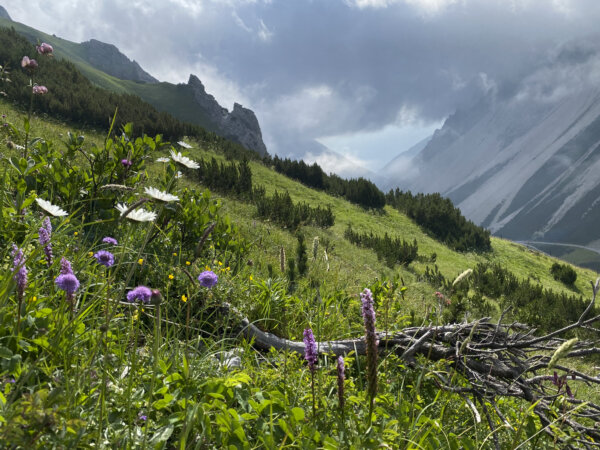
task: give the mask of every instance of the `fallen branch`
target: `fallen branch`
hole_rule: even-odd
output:
[[[562,365],[556,365],[554,374],[549,374],[548,367],[553,351],[566,340],[559,335],[579,328],[583,329],[600,320],[600,314],[588,319],[584,318],[592,311],[599,285],[599,280],[593,286],[593,297],[589,305],[576,323],[543,336],[533,337],[534,330],[525,325],[517,323],[508,324],[492,323],[490,318],[483,318],[474,322],[435,326],[409,327],[394,333],[377,333],[378,347],[381,353],[392,352],[410,364],[415,364],[417,354],[432,361],[444,361],[468,383],[459,389],[442,376],[437,378],[440,387],[463,396],[470,395],[483,407],[483,414],[490,422],[490,412],[484,402],[490,403],[506,427],[511,425],[500,413],[495,399],[506,396],[520,398],[532,404],[546,432],[562,443],[562,437],[555,434],[556,415],[552,406],[558,397],[562,397],[561,423],[578,434],[577,444],[586,447],[600,447],[600,429],[595,427],[595,423],[600,421],[600,406],[591,401],[583,401],[574,397],[568,383],[577,384],[600,385],[600,378]],[[234,320],[233,336],[249,340],[256,349],[267,351],[273,349],[304,354],[304,343],[283,338],[261,330],[227,304],[223,304],[219,309]],[[339,356],[353,352],[358,355],[366,355],[365,338],[317,342],[318,353]],[[587,341],[579,341],[560,361],[600,354],[600,348]],[[498,445],[496,430],[492,430],[496,448]]]

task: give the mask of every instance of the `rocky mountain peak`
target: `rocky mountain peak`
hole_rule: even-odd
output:
[[[116,46],[93,39],[80,43],[85,53],[85,59],[94,67],[108,74],[120,79],[148,83],[158,83],[158,80],[153,77],[142,69],[136,61],[132,61],[123,54],[119,50]]]
[[[267,153],[266,147],[262,139],[262,135],[259,123],[254,112],[238,103],[234,103],[233,110],[230,112],[219,104],[213,95],[207,93],[203,84],[197,76],[191,74],[188,81],[188,87],[192,89],[193,95],[196,102],[205,112],[208,117],[210,127],[217,133],[238,143],[249,149],[257,152],[262,155]]]

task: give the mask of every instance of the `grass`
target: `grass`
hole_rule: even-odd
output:
[[[508,241],[494,238],[491,253],[456,253],[423,233],[410,219],[388,206],[381,212],[368,211],[341,199],[310,189],[255,162],[250,162],[255,185],[264,185],[269,193],[287,190],[295,201],[332,207],[337,220],[332,228],[303,227],[309,254],[309,272],[293,291],[279,268],[280,248],[293,259],[297,242],[293,232],[257,218],[253,204],[229,196],[213,194],[210,199],[199,195],[188,203],[144,205],[160,213],[160,219],[149,225],[116,220],[112,205],[117,200],[132,203],[148,184],[181,195],[185,187],[204,188],[188,178],[174,179],[175,165],[153,162],[162,152],[146,154],[148,176],[132,182],[133,193],[107,193],[105,199],[86,199],[82,193],[81,210],[67,219],[53,218],[54,265],[46,266],[36,235],[42,217],[34,202],[21,213],[10,209],[20,176],[11,170],[12,182],[4,186],[1,237],[9,245],[17,235],[26,255],[29,278],[23,308],[17,312],[14,274],[6,269],[0,279],[0,437],[5,443],[35,447],[115,447],[192,448],[220,447],[249,448],[369,448],[404,445],[408,448],[485,448],[489,432],[485,423],[477,423],[463,399],[438,389],[432,375],[448,371],[444,362],[407,367],[391,354],[379,364],[380,387],[371,417],[365,390],[365,360],[346,354],[346,413],[338,411],[334,362],[328,357],[320,358],[313,403],[309,373],[301,356],[282,352],[256,354],[247,342],[235,341],[223,333],[238,320],[218,308],[222,302],[231,302],[259,326],[300,340],[304,328],[312,327],[318,339],[357,337],[363,333],[358,294],[366,287],[401,276],[408,288],[403,297],[395,296],[390,312],[390,330],[407,324],[411,310],[424,318],[435,306],[434,288],[420,279],[428,262],[414,262],[407,267],[388,268],[371,250],[357,248],[342,237],[348,224],[358,231],[384,232],[419,244],[419,254],[428,260],[435,252],[437,265],[448,280],[481,261],[498,262],[520,277],[536,279],[547,288],[572,293],[548,274],[553,259]],[[61,255],[70,259],[81,282],[76,311],[70,311],[64,295],[54,283]],[[507,398],[500,407],[515,425],[527,423],[529,435],[541,427],[524,403]],[[125,294],[141,283],[162,291],[161,305],[125,305]],[[37,117],[31,134],[53,140],[58,149],[68,129],[67,124]],[[120,242],[113,250],[117,263],[110,270],[98,265],[93,254],[104,246],[100,238],[109,234]],[[194,278],[208,266],[219,274],[219,284],[212,290],[198,288]],[[112,176],[121,166],[118,151],[142,145],[118,136],[110,153],[118,169],[106,169]],[[585,295],[593,273],[579,268],[576,289]],[[84,152],[92,142],[102,145],[105,133],[77,129],[86,135]],[[211,221],[220,225],[198,253],[198,239]],[[40,178],[38,196],[58,191],[51,178]],[[240,354],[241,367],[231,370],[224,362],[228,349]],[[23,114],[4,102],[0,108],[16,124],[22,123]],[[224,158],[196,144],[189,157]],[[501,430],[503,444],[516,438],[511,429]],[[319,236],[319,253],[312,259],[312,237]],[[6,246],[1,254],[7,269],[13,261]],[[186,231],[197,232],[191,241],[182,237]],[[127,185],[135,174],[129,174],[118,181]],[[56,166],[56,170],[74,165],[70,160]],[[235,246],[249,241],[247,253]],[[268,280],[268,265],[273,267],[274,279]],[[327,248],[329,270],[324,257],[323,248]],[[383,325],[378,308],[378,329]]]
[[[154,83],[140,83],[128,80],[119,79],[93,67],[87,60],[84,48],[80,44],[47,34],[17,22],[12,22],[6,19],[0,18],[0,27],[14,27],[16,31],[23,35],[32,42],[48,42],[54,47],[54,53],[56,57],[65,59],[73,63],[91,82],[104,89],[117,93],[126,93],[136,95],[153,106],[158,110],[169,113],[179,120],[202,126],[210,131],[214,131],[215,125],[205,112],[195,101],[191,93],[191,89],[183,85],[176,85],[168,82]]]

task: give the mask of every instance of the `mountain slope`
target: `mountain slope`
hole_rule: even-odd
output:
[[[8,20],[12,20],[9,15],[5,8],[4,7],[0,5],[0,18],[3,18]]]
[[[439,192],[452,199],[467,217],[498,235],[520,240],[537,239],[585,244],[597,240],[600,236],[597,224],[600,217],[600,179],[597,175],[600,165],[600,89],[585,80],[574,80],[571,86],[562,84],[540,85],[540,73],[527,77],[513,93],[503,96],[492,93],[471,108],[457,112],[448,118],[442,127],[413,161],[415,171],[411,174],[396,173],[395,180],[400,187],[418,192]],[[565,69],[558,58],[543,72]],[[581,73],[597,59],[582,62]]]
[[[127,93],[137,95],[160,111],[167,112],[177,119],[201,126],[262,155],[266,154],[267,150],[262,138],[262,134],[259,123],[253,111],[236,104],[231,112],[219,105],[212,95],[207,93],[199,79],[191,74],[188,84],[175,85],[171,83],[159,82],[139,66],[135,61],[131,61],[114,46],[93,39],[89,41],[79,44],[44,33],[22,24],[0,17],[0,27],[12,27],[31,42],[35,43],[42,41],[50,43],[54,48],[56,57],[68,60],[75,64],[85,77],[100,87],[118,93]]]

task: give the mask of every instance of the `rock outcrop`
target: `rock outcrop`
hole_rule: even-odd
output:
[[[219,104],[213,96],[207,93],[204,86],[198,77],[192,74],[189,78],[188,85],[192,90],[195,101],[205,113],[210,123],[206,125],[219,135],[234,141],[251,150],[263,155],[267,153],[266,147],[262,139],[262,135],[259,123],[253,111],[235,102],[232,112],[230,112]]]
[[[93,39],[80,43],[85,53],[84,59],[92,66],[108,74],[120,79],[146,83],[158,83],[158,80],[153,77],[142,69],[137,62],[132,61],[123,54],[119,50],[116,46]]]

